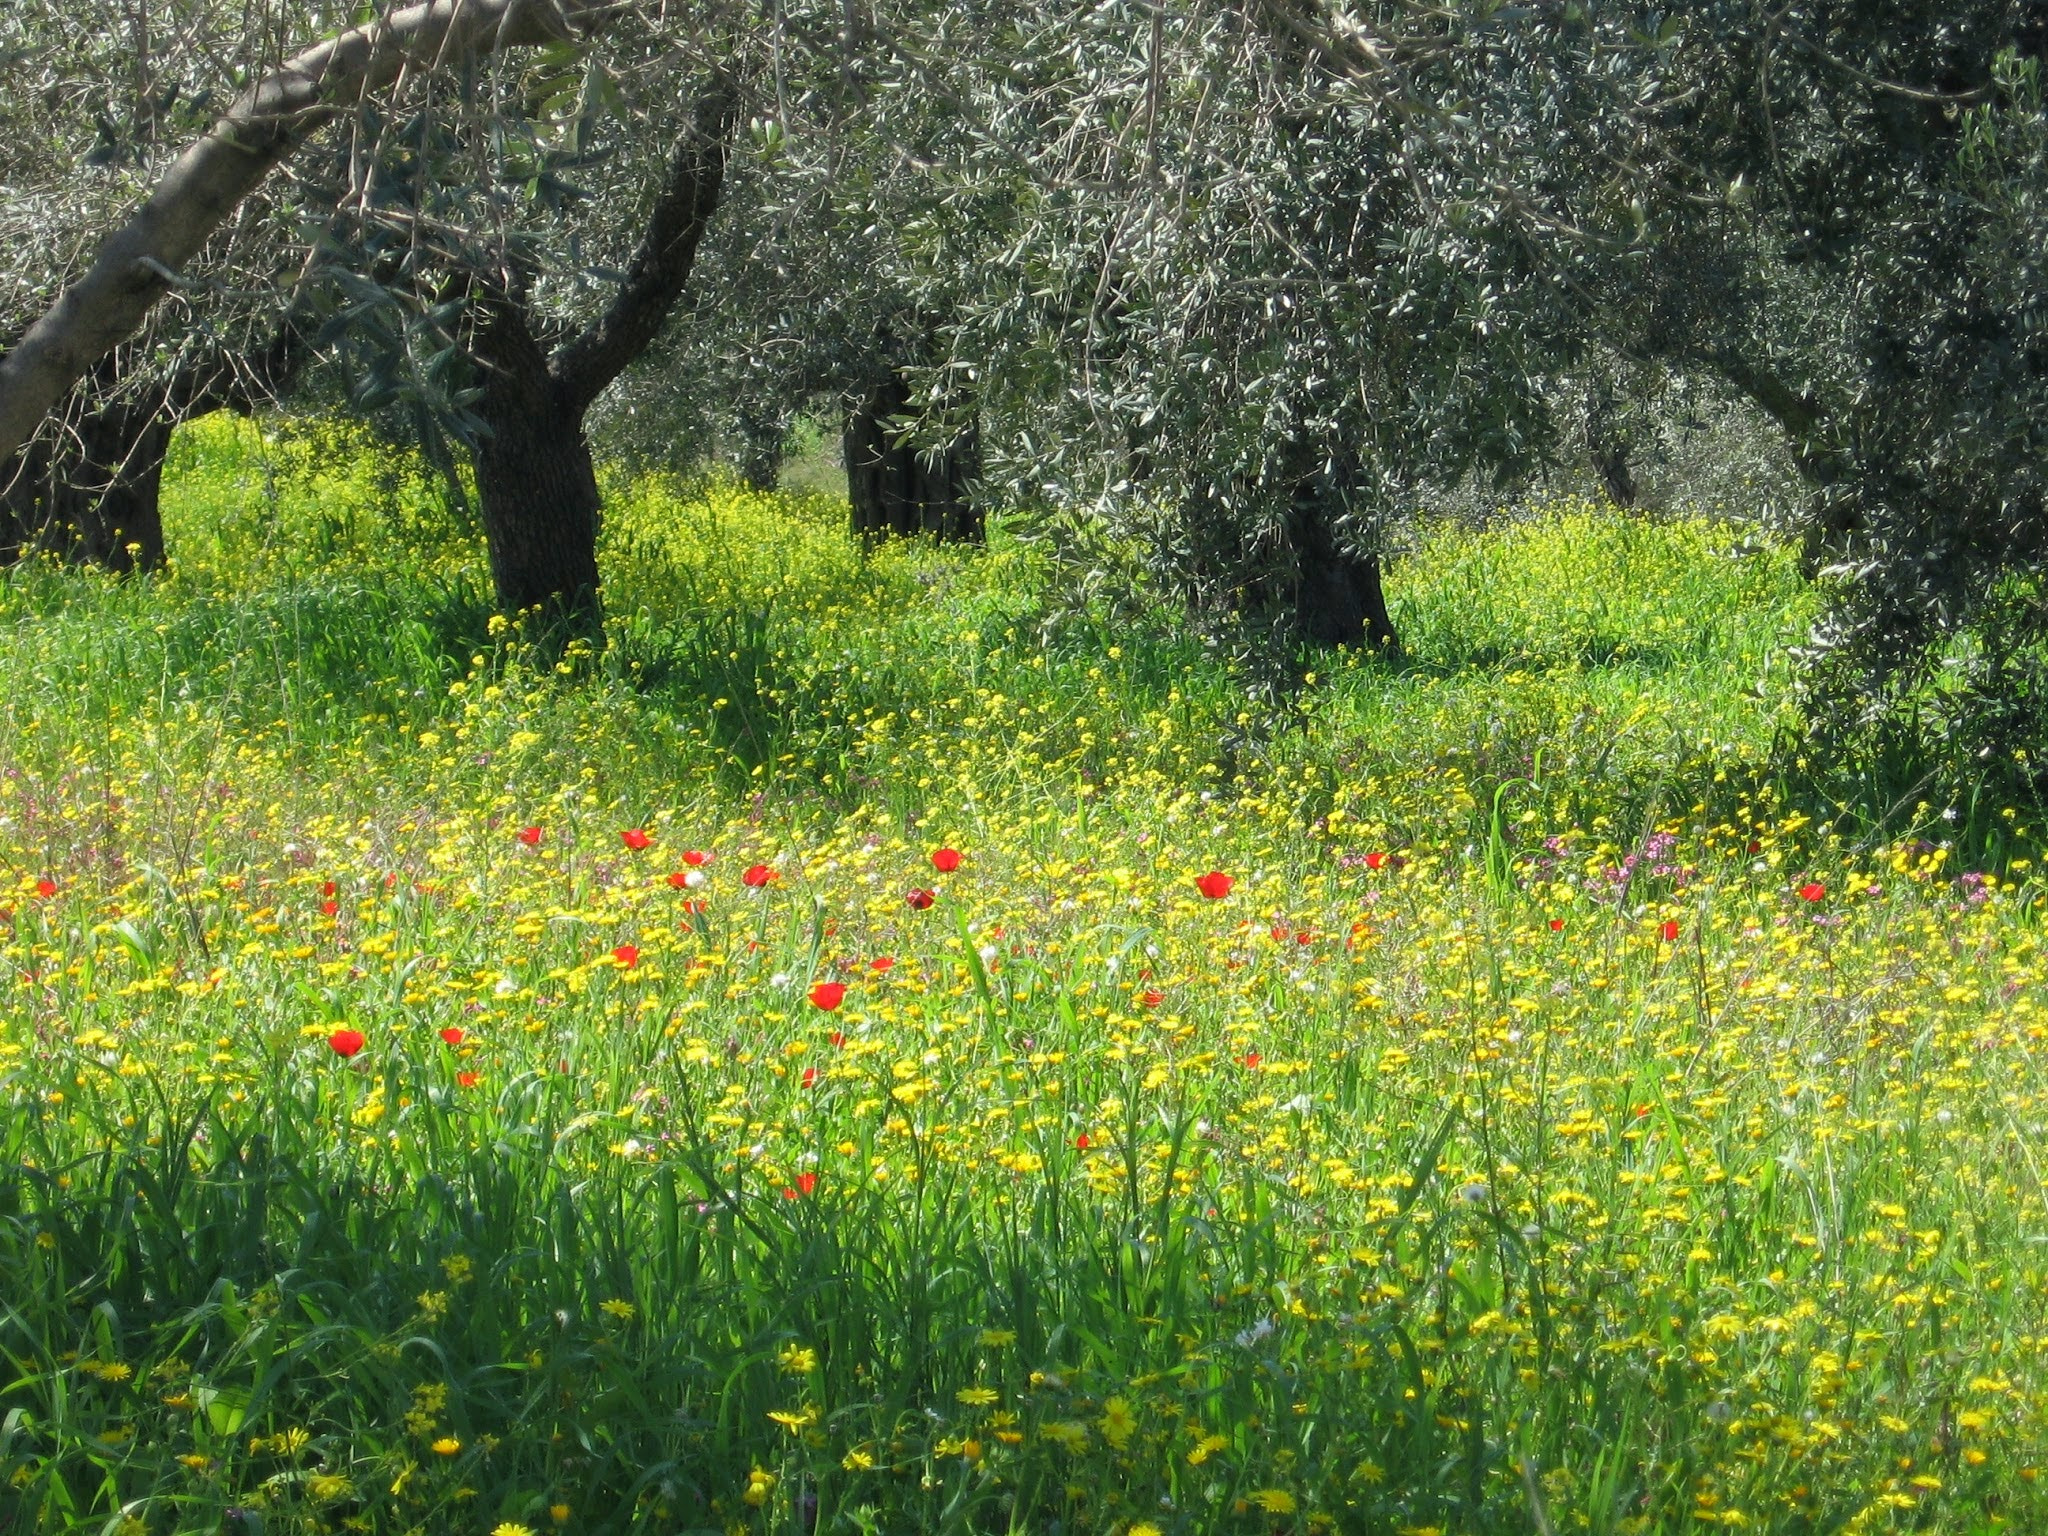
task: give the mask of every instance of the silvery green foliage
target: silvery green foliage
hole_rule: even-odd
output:
[[[1936,737],[1966,737],[1998,756],[2041,733],[2048,491],[2040,448],[2048,429],[2048,335],[2038,294],[2048,234],[2040,57],[2048,31],[2043,7],[2006,0],[1702,7],[1652,15],[1645,7],[1572,5],[1561,20],[1533,14],[1497,31],[1502,51],[1484,116],[1527,118],[1531,104],[1557,102],[1560,132],[1511,144],[1501,179],[1526,191],[1528,212],[1515,214],[1549,267],[1582,293],[1586,324],[1617,347],[1733,388],[1777,422],[1810,487],[1805,523],[1808,556],[1833,598],[1803,657],[1815,725],[1878,736],[1929,710]]]
[[[19,335],[90,262],[101,241],[147,194],[165,168],[251,75],[347,17],[340,7],[175,0],[138,6],[109,0],[17,0],[0,9],[0,249],[0,345]],[[117,396],[154,388],[179,367],[234,359],[271,345],[300,259],[297,216],[275,195],[247,202],[208,247],[143,331],[82,386],[71,415]]]
[[[687,471],[715,460],[765,479],[798,420],[809,415],[835,427],[847,394],[883,364],[888,333],[911,329],[888,238],[858,215],[846,162],[854,136],[835,130],[828,102],[811,92],[798,93],[785,69],[782,101],[764,99],[729,170],[720,214],[701,249],[693,279],[662,341],[625,376],[602,406],[594,429],[608,450],[638,464]]]
[[[932,184],[929,210],[901,222],[902,258],[926,312],[944,317],[948,352],[927,371],[928,394],[970,400],[980,413],[992,499],[1015,506],[1084,568],[1131,557],[1202,620],[1285,645],[1298,637],[1280,592],[1303,554],[1295,522],[1307,496],[1342,544],[1363,555],[1383,551],[1422,489],[1473,473],[1513,479],[1540,463],[1554,435],[1544,373],[1571,345],[1556,297],[1482,220],[1417,140],[1405,102],[1356,99],[1342,82],[1303,66],[1245,6],[1109,4],[952,10],[916,57],[920,111],[904,115]]]
[[[409,412],[424,435],[468,435],[478,427],[467,411],[477,381],[468,343],[481,294],[511,294],[527,309],[543,343],[567,336],[596,317],[619,288],[696,92],[713,73],[745,82],[760,68],[759,18],[742,6],[713,4],[684,11],[663,5],[623,7],[587,39],[514,57],[494,57],[408,77],[401,88],[363,106],[292,167],[301,208],[334,212],[328,221],[304,231],[314,254],[311,276],[324,316],[321,341],[339,355],[360,408]]]
[[[1424,488],[1476,471],[1514,478],[1553,449],[1559,387],[1598,354],[1739,397],[1777,424],[1809,487],[1803,528],[1834,599],[1804,658],[1816,721],[1851,726],[1931,704],[1944,726],[2005,737],[2038,731],[2048,569],[2048,337],[2042,332],[2044,7],[2019,0],[1787,4],[1360,5],[1247,0],[1218,6],[963,7],[940,16],[906,74],[920,93],[896,134],[930,170],[930,215],[903,221],[903,265],[951,326],[950,378],[971,384],[1002,493],[1143,562],[1213,612],[1239,606],[1286,557],[1288,488],[1319,469],[1341,483],[1345,531],[1369,547]]]

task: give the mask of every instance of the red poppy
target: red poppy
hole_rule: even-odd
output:
[[[847,989],[844,983],[833,981],[823,981],[814,985],[808,995],[812,1005],[823,1011],[831,1012],[837,1009],[843,1002]]]
[[[463,1088],[473,1087],[481,1080],[478,1072],[465,1070],[458,1073],[456,1079],[459,1086]]]
[[[395,889],[398,879],[398,874],[394,871],[387,874],[383,882],[386,890],[390,890]]]
[[[614,948],[611,955],[621,967],[628,969],[636,968],[640,955],[639,949],[631,944],[623,944]]]
[[[1142,994],[1141,1001],[1147,1008],[1156,1008],[1164,1002],[1164,993],[1156,989],[1150,989]]]
[[[366,1043],[366,1036],[358,1030],[347,1028],[334,1030],[328,1037],[328,1043],[335,1054],[345,1059],[352,1058],[361,1051]]]
[[[670,873],[666,878],[669,886],[676,889],[684,889],[688,883],[688,871],[676,871]]]
[[[775,876],[775,872],[766,864],[756,864],[749,867],[742,875],[744,885],[755,888],[765,887]]]
[[[834,1031],[829,1038],[832,1045],[836,1048],[843,1048],[846,1041],[846,1037],[843,1032],[838,1031]]]
[[[465,1033],[460,1027],[450,1026],[439,1031],[440,1038],[451,1047],[460,1045],[465,1038]]]
[[[1198,877],[1194,882],[1198,890],[1206,899],[1218,900],[1228,896],[1234,887],[1234,878],[1227,874],[1219,871],[1210,871]]]
[[[322,900],[319,910],[324,917],[332,917],[337,915],[339,909],[338,902],[332,899]]]
[[[632,828],[621,832],[622,841],[627,848],[636,851],[644,850],[651,846],[653,840],[650,834],[639,828]]]
[[[1747,852],[1752,855],[1758,854],[1762,852],[1762,844],[1760,840],[1752,839],[1747,843]]]
[[[54,881],[46,877],[38,880],[35,887],[38,897],[49,898],[57,894],[58,888]]]
[[[1269,938],[1276,943],[1284,942],[1288,935],[1288,928],[1283,924],[1275,924],[1269,930]]]
[[[940,873],[951,873],[958,869],[963,858],[959,851],[950,847],[943,847],[934,851],[930,856],[930,863]]]
[[[1561,932],[1565,927],[1565,920],[1558,918],[1553,918],[1549,920],[1549,927],[1552,932]]]
[[[324,898],[334,898],[337,894],[337,885],[332,879],[323,883],[321,893]]]
[[[691,849],[684,852],[681,856],[684,863],[694,868],[702,866],[712,861],[713,855],[706,851]]]
[[[877,973],[883,973],[892,969],[896,962],[892,956],[881,956],[873,959],[868,966],[870,970]]]
[[[818,1176],[813,1172],[806,1171],[797,1176],[794,1187],[785,1186],[782,1192],[785,1199],[793,1201],[811,1194],[817,1186]]]
[[[1091,1144],[1090,1138],[1087,1133],[1083,1132],[1078,1135],[1075,1139],[1075,1146],[1080,1150],[1088,1150]]]
[[[906,893],[906,902],[914,910],[921,911],[929,909],[935,902],[935,892],[925,888],[915,888]]]
[[[1808,882],[1799,887],[1797,893],[1802,900],[1809,903],[1818,903],[1827,895],[1825,886],[1817,882]]]
[[[708,903],[701,899],[693,899],[683,903],[683,910],[687,913],[693,915],[700,915],[708,909]]]
[[[1385,867],[1388,861],[1388,856],[1385,852],[1376,851],[1367,854],[1365,859],[1366,867],[1370,870],[1377,871]]]
[[[1660,931],[1663,942],[1672,943],[1677,941],[1680,931],[1680,924],[1675,920],[1666,920],[1662,925]]]
[[[538,846],[542,840],[543,830],[539,825],[529,825],[520,829],[516,835],[519,841],[529,847]]]
[[[816,1086],[820,1076],[818,1069],[810,1067],[804,1070],[801,1077],[801,1086],[806,1089],[810,1089]]]
[[[1248,1069],[1257,1069],[1262,1061],[1261,1053],[1254,1051],[1246,1054],[1242,1059],[1242,1065]]]

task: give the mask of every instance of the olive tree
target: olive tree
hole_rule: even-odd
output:
[[[23,0],[0,17],[0,230],[12,258],[0,272],[0,340],[19,338],[90,263],[95,239],[141,198],[191,137],[204,129],[236,81],[286,45],[279,18],[206,0],[140,8],[93,1]],[[292,286],[303,252],[295,217],[271,197],[251,198],[179,275],[168,304],[151,310],[139,331],[98,358],[11,464],[0,456],[0,560],[35,546],[120,567],[155,565],[163,556],[156,490],[165,449],[175,422],[215,409],[250,410],[276,397],[307,355],[303,331],[294,321]]]

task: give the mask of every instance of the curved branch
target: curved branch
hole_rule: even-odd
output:
[[[737,96],[729,81],[715,81],[697,98],[690,123],[671,156],[669,173],[623,283],[602,317],[557,350],[548,370],[578,415],[653,342],[691,274],[700,240],[718,205],[728,150],[737,115]]]

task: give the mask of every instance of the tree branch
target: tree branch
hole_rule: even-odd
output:
[[[650,214],[648,226],[619,292],[599,320],[559,348],[550,363],[550,373],[578,415],[653,342],[691,274],[700,240],[718,205],[729,146],[737,114],[737,94],[731,81],[717,79],[696,99],[691,122],[672,152],[668,179]]]
[[[170,282],[235,208],[309,134],[361,96],[386,86],[408,65],[431,68],[471,54],[570,38],[570,16],[586,22],[600,7],[597,0],[423,0],[303,51],[257,83],[170,167],[146,202],[104,245],[91,266],[0,360],[0,464],[12,456],[47,413],[102,355],[135,330]]]

